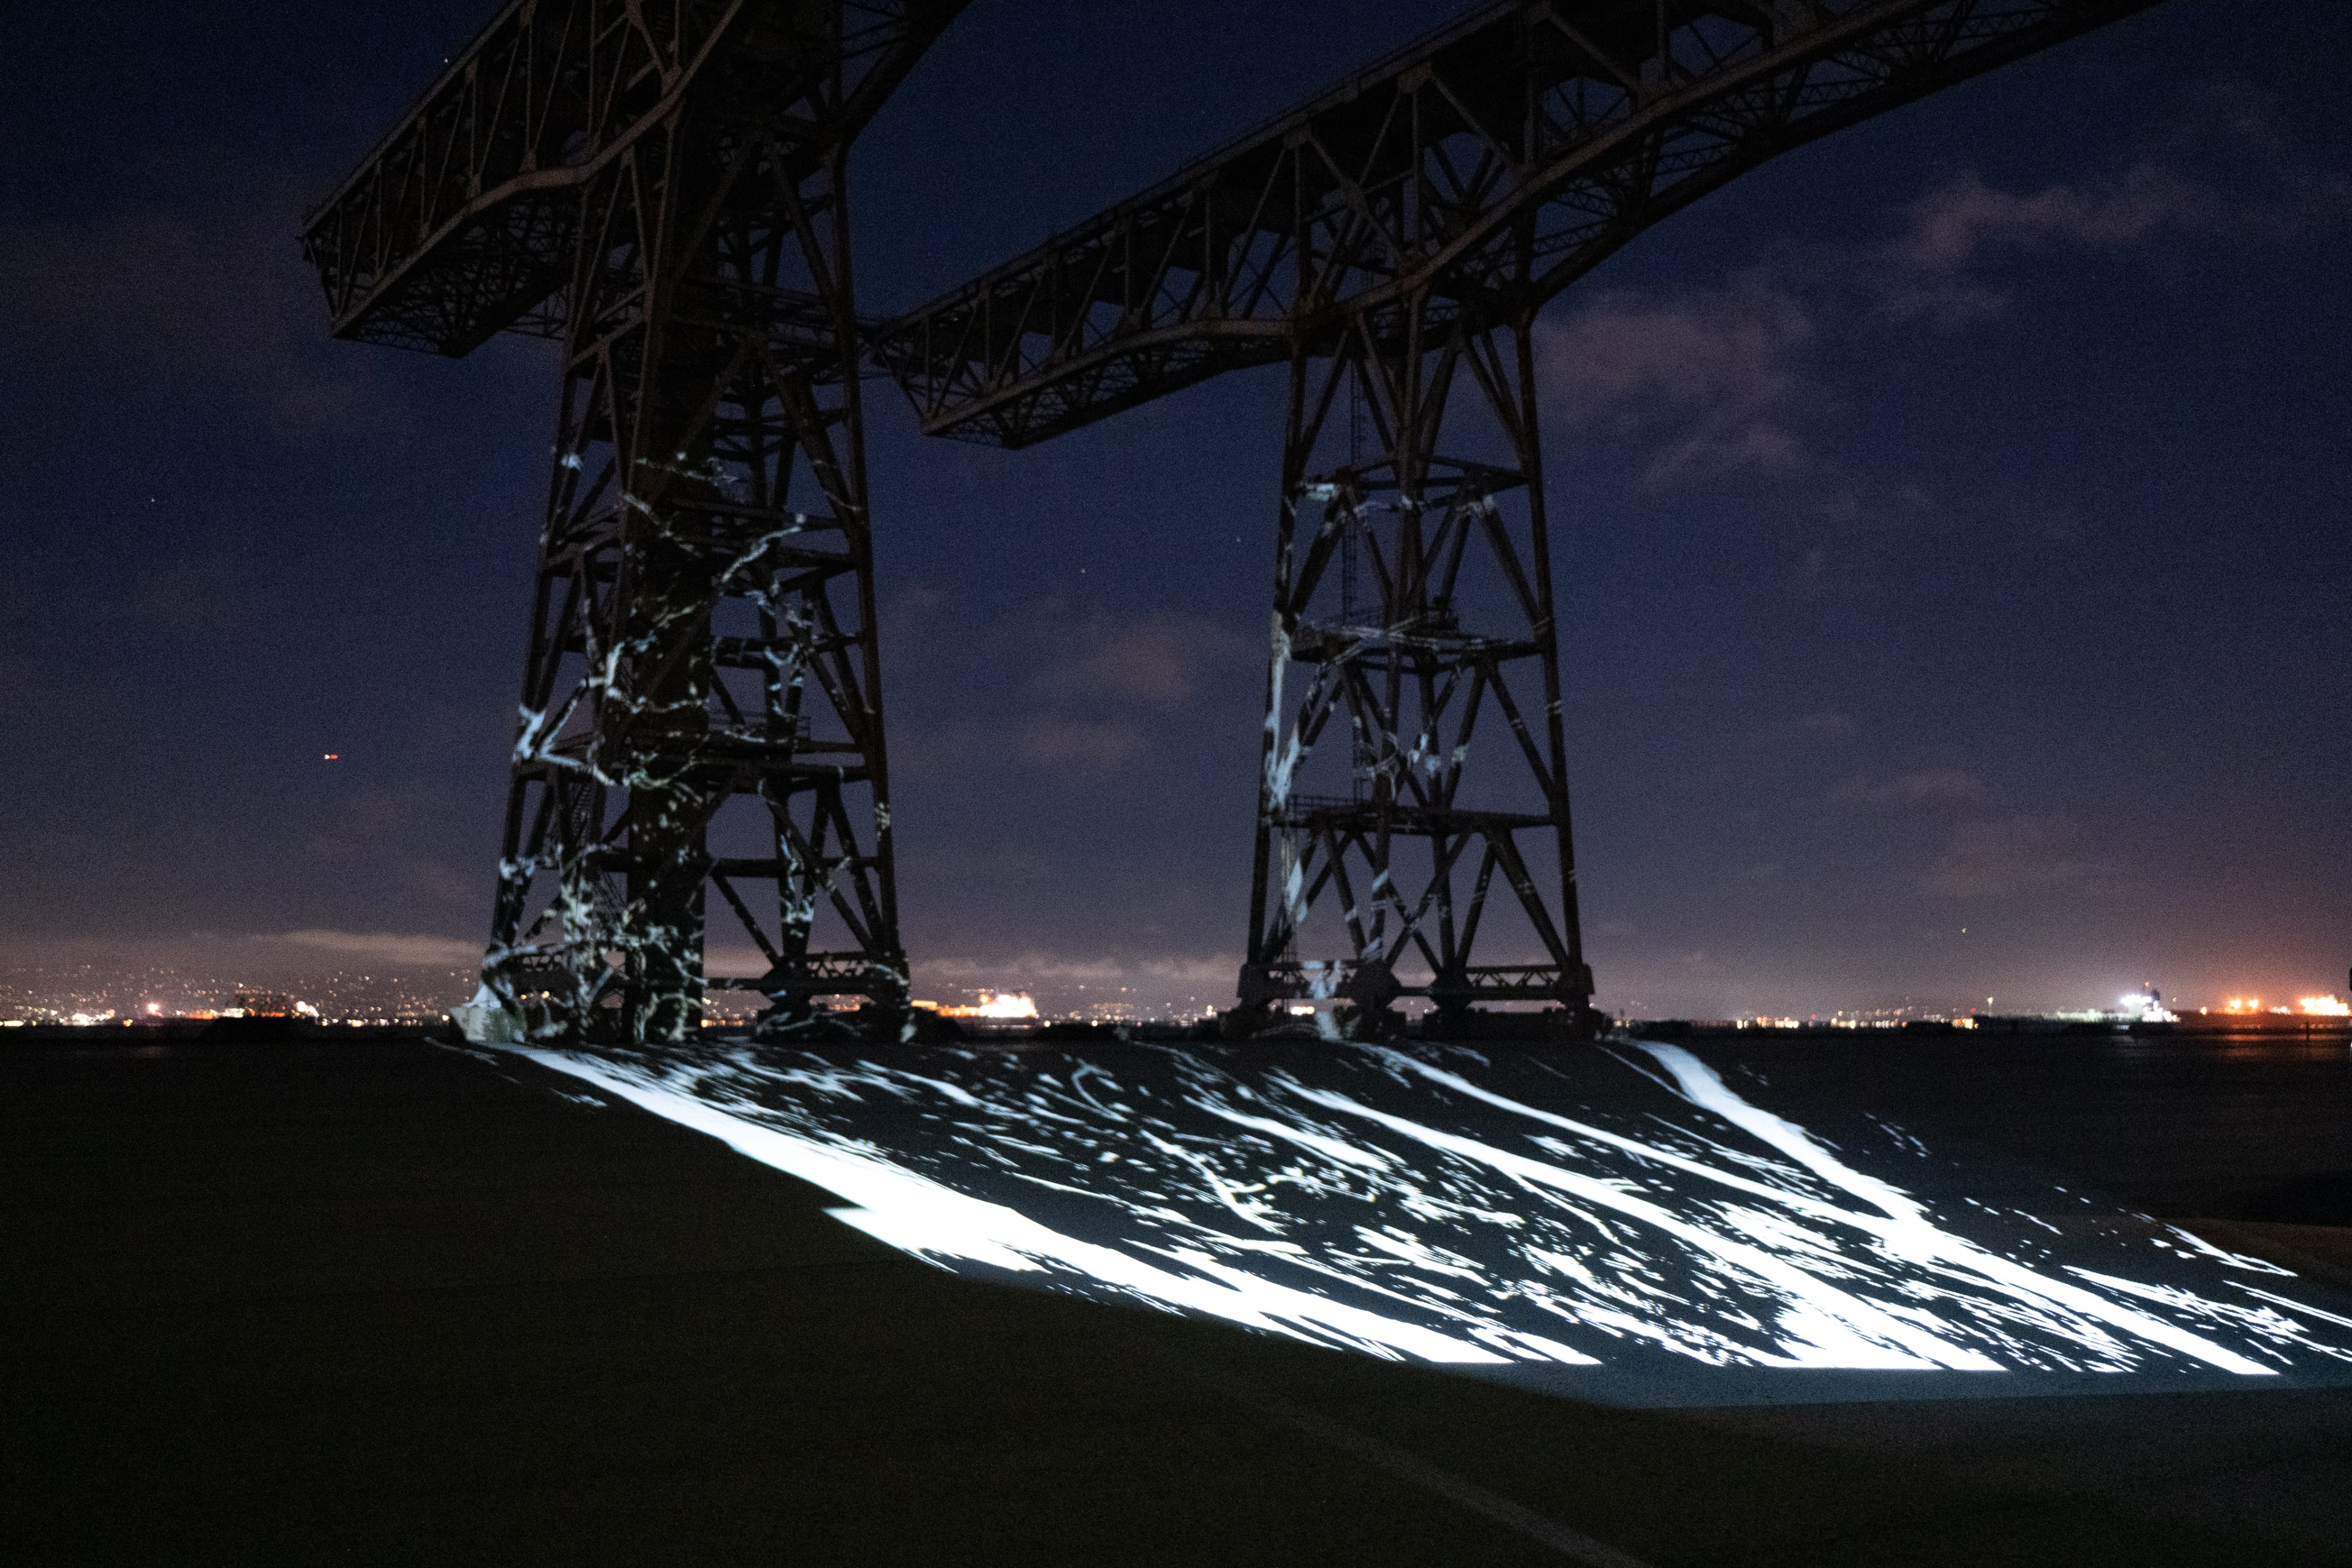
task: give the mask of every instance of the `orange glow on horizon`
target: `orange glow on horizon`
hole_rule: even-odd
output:
[[[1027,994],[1019,993],[994,993],[982,991],[979,1005],[962,1006],[944,1006],[937,1008],[938,1015],[947,1017],[961,1017],[1033,1020],[1040,1017],[1034,1003]]]
[[[2352,1016],[2352,1005],[2332,994],[2301,997],[2298,1002],[2299,1010],[2306,1016]]]

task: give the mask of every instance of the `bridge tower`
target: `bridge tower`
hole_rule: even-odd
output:
[[[860,996],[894,1023],[908,996],[897,919],[845,167],[854,135],[961,5],[923,0],[733,0],[657,8],[615,0],[516,0],[310,222],[305,246],[326,283],[339,334],[461,354],[499,329],[560,337],[562,385],[492,926],[479,994],[460,1016],[475,1037],[652,1043],[691,1037],[712,985],[763,992],[772,1020],[804,1020],[819,995]],[[736,947],[759,955],[746,973],[706,973],[705,923],[716,891]]]
[[[1327,356],[1297,353],[1291,363],[1246,957],[1237,989],[1244,1007],[1262,1010],[1293,999],[1346,999],[1368,1030],[1392,1026],[1391,1004],[1405,994],[1429,998],[1445,1024],[1482,1000],[1551,1003],[1580,1021],[1593,992],[1579,921],[1533,351],[1527,317],[1499,328],[1439,307],[1424,290],[1391,310],[1360,314]],[[1491,902],[1511,911],[1513,963],[1474,963]]]
[[[1248,940],[1239,999],[1260,1015],[1290,1000],[1349,1000],[1377,1031],[1400,996],[1424,996],[1445,1019],[1483,1000],[1549,1003],[1592,1023],[1571,854],[1550,555],[1529,327],[1538,311],[1646,228],[1780,153],[2147,7],[2151,0],[1486,0],[1277,117],[891,323],[875,344],[933,435],[1024,447],[1233,371],[1287,363],[1289,385]]]

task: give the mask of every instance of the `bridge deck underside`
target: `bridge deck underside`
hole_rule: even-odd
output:
[[[1109,210],[899,319],[876,341],[875,356],[901,381],[929,433],[1016,447],[1033,444],[1231,370],[1330,353],[1353,330],[1401,340],[1409,321],[1458,310],[1481,327],[1520,321],[1646,226],[1777,153],[2151,4],[2153,0],[1769,0],[1716,5],[1650,0],[1497,0]]]

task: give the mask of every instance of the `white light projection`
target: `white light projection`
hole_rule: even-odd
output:
[[[1994,1168],[1940,1160],[1907,1132],[1855,1118],[1842,1147],[1751,1101],[1688,1049],[1622,1039],[1603,1049],[1500,1055],[1439,1046],[1126,1047],[1103,1054],[913,1048],[852,1062],[751,1042],[656,1058],[531,1051],[520,1053],[840,1195],[845,1223],[949,1269],[1220,1318],[1311,1342],[1534,1380],[1622,1399],[1625,1375],[1709,1382],[1776,1371],[1949,1373],[1990,1394],[2008,1373],[2352,1381],[2352,1317],[2297,1300],[2314,1291],[2286,1270]]]

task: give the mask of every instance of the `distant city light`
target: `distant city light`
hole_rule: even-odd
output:
[[[936,1009],[940,1016],[949,1017],[1035,1020],[1040,1016],[1034,1001],[1026,993],[996,993],[982,991],[979,1005],[967,1006],[943,1006]]]
[[[2301,1013],[2309,1016],[2352,1016],[2352,1004],[2330,994],[2301,997],[2298,1004]]]
[[[1028,1037],[1034,1036],[1043,1022],[1034,1001],[1026,993],[982,991],[978,1005],[940,1005],[934,1004],[918,1004],[943,1018],[958,1021],[966,1033],[984,1038]]]

